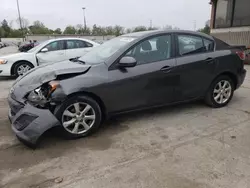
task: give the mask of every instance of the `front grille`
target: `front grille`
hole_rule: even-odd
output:
[[[30,114],[23,114],[17,118],[13,124],[17,130],[21,131],[22,130],[25,128],[37,118],[37,116]]]

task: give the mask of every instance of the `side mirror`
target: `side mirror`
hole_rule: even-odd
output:
[[[125,68],[128,67],[135,67],[137,63],[136,59],[132,57],[128,56],[124,56],[126,57],[121,58],[118,64],[120,68],[121,67]]]
[[[48,48],[44,48],[40,51],[43,53],[44,53],[48,52]]]

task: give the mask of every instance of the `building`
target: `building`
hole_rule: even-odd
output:
[[[211,23],[210,21],[211,29],[211,35],[212,35],[219,38],[232,45],[246,45],[248,48],[250,45],[250,0],[211,0],[210,4],[212,5],[211,16]]]

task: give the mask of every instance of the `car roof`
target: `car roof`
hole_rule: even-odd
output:
[[[96,42],[85,38],[71,37],[60,37],[62,38],[49,39],[48,42],[50,42],[62,40],[82,40],[87,42],[99,44],[97,43]]]
[[[154,35],[161,34],[176,33],[180,33],[184,34],[182,33],[193,35],[199,35],[203,37],[209,38],[213,40],[213,37],[204,33],[194,31],[186,30],[153,30],[149,31],[145,31],[130,33],[122,35],[122,36],[127,37],[132,37],[141,38],[148,37]]]

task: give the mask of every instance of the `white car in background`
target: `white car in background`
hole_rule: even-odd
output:
[[[29,70],[37,66],[42,65],[46,63],[52,63],[70,59],[82,56],[89,51],[94,47],[100,45],[100,44],[90,40],[79,38],[59,38],[57,39],[53,39],[45,41],[33,48],[27,52],[18,53],[4,56],[0,57],[0,76],[15,76],[17,77],[24,74]]]

